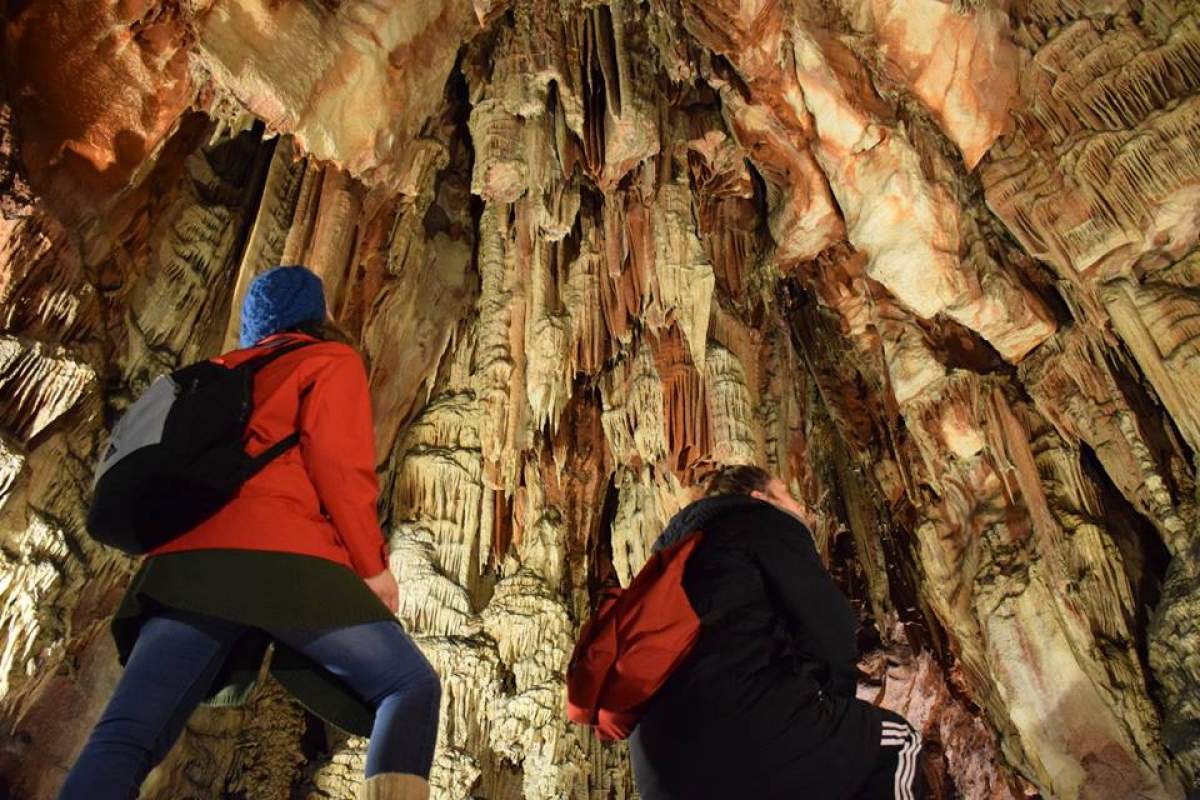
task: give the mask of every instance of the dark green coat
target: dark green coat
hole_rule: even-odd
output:
[[[131,583],[113,620],[112,629],[122,665],[127,661],[143,623],[158,610],[165,607],[202,614],[247,625],[247,631],[238,642],[210,690],[207,704],[228,706],[242,704],[256,685],[271,638],[266,631],[297,628],[314,631],[396,619],[355,572],[343,566],[317,557],[279,552],[222,549],[189,551],[147,558]],[[269,667],[271,674],[314,714],[355,735],[369,736],[375,710],[324,668],[282,643],[276,642]]]

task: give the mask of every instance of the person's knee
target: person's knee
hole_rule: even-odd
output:
[[[397,672],[388,689],[380,699],[380,703],[389,698],[403,698],[406,704],[428,706],[437,709],[440,704],[442,690],[440,678],[426,660],[422,659],[419,664]]]
[[[98,722],[91,733],[89,740],[99,746],[111,748],[121,748],[131,751],[144,751],[152,754],[160,734],[160,729],[150,721],[134,717],[109,718],[105,717]]]
[[[142,720],[123,720],[117,723],[103,721],[94,729],[91,739],[95,746],[104,750],[123,753],[125,757],[145,764],[148,769],[162,760],[170,750],[176,737],[162,727]]]
[[[436,708],[440,705],[442,690],[441,679],[427,662],[424,667],[414,679],[412,683],[412,691],[420,697],[427,703]]]

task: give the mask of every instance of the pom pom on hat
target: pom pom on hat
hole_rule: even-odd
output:
[[[242,305],[239,336],[241,347],[250,347],[266,337],[306,322],[325,320],[326,304],[322,280],[310,270],[302,266],[280,266],[263,272],[254,279],[248,289]]]

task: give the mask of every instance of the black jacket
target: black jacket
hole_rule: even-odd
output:
[[[702,626],[694,651],[658,693],[630,742],[638,788],[644,800],[695,800],[699,798],[844,798],[853,796],[877,758],[880,712],[855,698],[857,619],[820,561],[810,532],[798,520],[766,503],[740,496],[703,499],[679,512],[655,545],[658,550],[700,529],[706,536],[690,557],[684,576],[684,588]]]

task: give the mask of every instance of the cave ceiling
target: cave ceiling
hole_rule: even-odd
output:
[[[0,717],[0,774],[17,798],[51,798],[119,673],[105,626],[134,564],[88,539],[82,525],[96,449],[111,421],[156,375],[234,345],[239,298],[254,274],[279,263],[306,263],[324,278],[334,315],[369,358],[385,528],[402,591],[400,617],[443,677],[442,724],[432,780],[435,798],[618,800],[635,797],[626,752],[565,723],[563,669],[602,575],[631,579],[658,533],[715,463],[758,463],[778,473],[818,514],[818,547],[861,618],[862,696],[906,715],[926,737],[934,798],[1181,798],[1200,772],[1200,547],[1196,487],[1200,413],[1200,6],[1162,0],[141,0],[8,1],[4,9],[4,78],[0,103]],[[142,797],[349,798],[355,793],[366,744],[324,726],[271,683],[244,709],[199,710]]]

